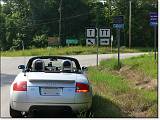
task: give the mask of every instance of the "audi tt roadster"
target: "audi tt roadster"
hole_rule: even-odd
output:
[[[86,76],[85,72],[87,68],[88,67],[83,67],[81,68],[79,63],[77,59],[69,57],[55,56],[41,56],[39,57],[34,57],[30,58],[26,66],[24,65],[19,65],[18,68],[23,70],[16,76],[16,77],[11,86],[10,93],[10,116],[15,118],[22,117],[22,113],[26,113],[26,114],[30,113],[34,111],[45,110],[49,110],[50,112],[55,111],[59,111],[70,110],[76,113],[82,110],[86,111],[90,109],[92,104],[92,88]]]

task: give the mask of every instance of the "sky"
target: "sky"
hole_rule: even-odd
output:
[[[3,5],[5,3],[1,0],[0,0],[0,4]]]

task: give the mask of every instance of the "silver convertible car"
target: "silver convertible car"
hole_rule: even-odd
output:
[[[81,68],[79,63],[77,59],[68,57],[56,56],[43,56],[39,57],[34,57],[28,60],[27,66],[21,65],[18,66],[19,69],[22,69],[22,72],[19,73],[13,82],[11,86],[10,93],[10,113],[11,117],[22,117],[22,113],[26,113],[27,114],[33,112],[31,111],[40,110],[48,110],[52,111],[57,110],[55,111],[62,110],[70,110],[74,112],[74,113],[79,112],[82,110],[88,111],[91,107],[92,101],[92,89],[90,84],[85,74],[86,67]]]

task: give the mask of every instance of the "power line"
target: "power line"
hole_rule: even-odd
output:
[[[53,21],[40,23],[38,24],[34,24],[26,26],[21,26],[21,28],[25,27],[23,28],[27,27],[31,27],[34,26],[43,25],[51,23],[58,22],[59,20],[59,18],[53,18],[56,20]],[[67,20],[72,19],[83,16],[87,15],[93,12],[87,12],[89,13],[85,13],[72,16],[68,17],[62,18],[62,20],[66,20],[67,18]],[[13,28],[17,28],[15,27],[9,27],[9,29]],[[6,29],[4,28],[0,27],[2,28],[0,29]],[[1,23],[4,24],[6,23]]]
[[[58,20],[60,18],[51,18],[49,19],[39,19],[39,20],[37,19],[25,20],[30,22],[43,21],[49,21]],[[88,13],[84,13],[72,16],[63,18],[63,19],[72,18],[79,16],[89,14],[94,12],[86,12]],[[14,19],[10,18],[8,19],[13,20],[15,20],[15,19],[15,17]],[[20,19],[16,19],[16,20],[21,20]]]

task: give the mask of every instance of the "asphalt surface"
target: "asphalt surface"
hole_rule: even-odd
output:
[[[1,117],[10,117],[9,112],[9,94],[10,86],[16,76],[20,71],[17,67],[22,64],[27,63],[27,62],[30,57],[1,57],[1,91]],[[92,66],[96,65],[96,55],[76,55],[72,56],[71,54],[71,57],[77,58],[79,61],[81,66]],[[125,53],[120,55],[120,58],[124,59],[125,58],[136,56],[138,56],[146,53]],[[100,61],[104,59],[108,59],[113,57],[117,58],[117,54],[102,54],[100,55],[99,56],[99,61]]]

